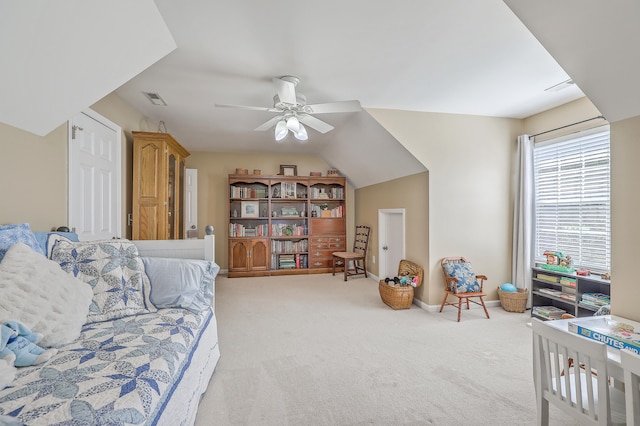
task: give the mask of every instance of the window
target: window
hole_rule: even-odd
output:
[[[610,141],[609,126],[604,126],[568,136],[536,144],[534,148],[534,173],[535,195],[534,209],[535,221],[534,253],[536,262],[546,263],[544,251],[555,251],[571,257],[573,268],[587,268],[597,272],[610,271],[611,244],[610,231]]]

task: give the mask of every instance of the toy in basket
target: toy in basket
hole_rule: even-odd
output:
[[[384,303],[394,309],[410,309],[414,295],[414,287],[418,287],[422,284],[423,276],[423,269],[413,262],[406,260],[401,260],[398,269],[398,275],[392,278],[388,278],[379,281],[379,293]]]
[[[517,288],[511,284],[503,284],[502,286],[498,286],[498,292],[500,303],[505,310],[509,312],[517,312],[521,313],[525,312],[528,298],[528,289],[521,288]]]

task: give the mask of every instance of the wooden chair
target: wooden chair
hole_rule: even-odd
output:
[[[353,246],[353,251],[349,252],[336,252],[332,253],[332,274],[335,275],[336,267],[342,267],[344,272],[344,281],[347,281],[347,277],[350,276],[362,274],[366,277],[368,277],[366,267],[366,259],[369,237],[371,229],[369,226],[359,225],[356,228],[356,233]],[[348,266],[351,261],[354,267]]]
[[[562,411],[576,419],[580,425],[602,425],[625,424],[624,392],[609,385],[607,366],[607,349],[606,344],[555,328],[536,318],[532,318],[533,342],[533,367],[537,414],[537,425],[549,425],[549,402],[555,405]],[[586,374],[578,365],[583,363],[588,370],[597,369],[599,375]],[[569,357],[579,361],[569,367],[568,361]],[[561,370],[569,373],[561,376]]]
[[[626,414],[627,425],[635,425],[640,424],[640,356],[637,354],[627,349],[622,349],[620,352],[622,366],[624,373],[624,379]]]
[[[488,278],[484,275],[479,275],[467,276],[467,281],[473,281],[472,283],[468,282],[463,282],[465,277],[458,274],[458,270],[467,267],[470,271],[470,265],[464,257],[447,257],[442,259],[441,264],[445,286],[445,295],[441,305],[440,311],[441,313],[445,305],[450,305],[458,308],[458,313],[457,321],[460,322],[462,303],[464,301],[468,310],[470,306],[469,303],[474,303],[482,306],[487,317],[490,317],[483,299],[486,295],[483,291],[483,286],[484,282]],[[458,299],[453,303],[448,301],[450,295]],[[453,274],[450,270],[454,270]],[[474,299],[479,299],[479,302]]]

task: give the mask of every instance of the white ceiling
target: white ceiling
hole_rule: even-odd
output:
[[[318,155],[348,175],[356,188],[425,170],[399,143],[366,112],[366,108],[377,108],[523,118],[582,97],[581,88],[609,121],[640,114],[639,90],[634,80],[640,68],[636,44],[640,36],[638,1],[558,0],[397,0],[391,3],[367,0],[299,0],[292,2],[265,0],[154,0],[132,2],[124,0],[105,2],[111,9],[84,7],[82,0],[62,0],[47,8],[51,2],[0,2],[0,56],[3,66],[3,78],[0,82],[0,121],[40,134],[49,131],[115,89],[116,93],[147,117],[153,131],[160,121],[189,151],[268,151]],[[274,91],[271,78],[294,74],[302,80],[296,90],[305,94],[310,104],[358,99],[364,108],[362,112],[318,116],[337,128],[323,135],[309,128],[309,141],[301,144],[290,136],[277,145],[272,131],[258,132],[252,130],[274,115],[266,112],[215,108],[216,103],[271,107]],[[571,78],[579,84],[562,91],[548,93],[547,88]],[[157,92],[169,106],[152,105],[142,92]]]
[[[17,2],[3,1],[0,6],[0,122],[43,136],[121,85],[177,47],[152,0],[114,0],[107,2],[89,2],[82,0],[65,0],[61,1]],[[137,26],[144,21],[147,30],[142,34]]]
[[[324,135],[309,129],[309,141],[302,145],[289,136],[283,145],[274,143],[273,131],[257,132],[252,130],[275,114],[264,112],[215,108],[214,103],[272,107],[275,91],[270,79],[284,75],[297,75],[301,80],[297,90],[306,94],[309,104],[358,99],[364,108],[381,108],[522,118],[581,97],[582,93],[576,86],[560,92],[545,92],[545,89],[570,78],[501,0],[398,0],[392,3],[366,0],[340,0],[283,2],[270,0],[194,0],[190,1],[156,0],[158,7],[179,48],[118,89],[117,93],[154,122],[164,121],[168,130],[191,150],[228,151],[259,151],[270,150],[322,154],[325,145],[342,146],[354,143],[353,139],[340,139],[340,132],[335,130]],[[375,121],[355,118],[363,112],[319,116],[338,129],[363,125],[376,126]],[[143,95],[144,91],[157,93],[168,103],[166,107],[152,105]],[[394,139],[378,126],[380,139]]]
[[[585,92],[591,101],[610,122],[614,122],[631,117],[640,116],[640,57],[638,46],[640,39],[640,2],[636,0],[603,1],[599,0],[538,0],[534,2],[527,0],[504,0],[574,80]]]

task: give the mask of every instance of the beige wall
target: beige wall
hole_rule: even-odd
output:
[[[490,299],[497,299],[497,285],[511,281],[512,176],[515,157],[517,136],[522,132],[522,120],[448,114],[373,109],[367,111],[429,169],[429,222],[428,231],[429,239],[428,258],[422,261],[425,271],[427,288],[423,289],[423,301],[430,305],[439,305],[444,294],[440,264],[442,257],[462,255],[472,262],[476,271],[490,277],[486,287]]]
[[[57,128],[44,137],[37,136],[10,126],[0,123],[0,179],[3,183],[0,187],[0,224],[28,222],[34,231],[47,231],[67,223],[67,130],[66,124]]]
[[[229,217],[228,206],[228,175],[234,173],[236,168],[248,169],[250,173],[255,169],[261,170],[261,175],[273,175],[278,174],[281,164],[297,165],[297,172],[299,176],[308,176],[311,171],[320,171],[325,176],[329,166],[318,157],[287,154],[257,153],[227,153],[193,152],[187,159],[187,167],[198,169],[198,226],[200,230],[200,236],[204,235],[204,227],[210,224],[214,226],[216,238],[216,262],[223,269],[228,269],[228,221]],[[353,229],[353,191],[348,184],[347,193],[347,231]]]
[[[367,225],[372,227],[367,256],[367,269],[379,277],[379,264],[373,262],[373,257],[379,260],[378,246],[379,240],[378,213],[379,209],[405,209],[405,226],[406,230],[405,253],[405,258],[422,266],[428,264],[429,254],[429,231],[428,227],[429,197],[429,176],[428,171],[410,176],[362,188],[355,191],[355,223],[359,225]],[[428,291],[428,285],[423,285],[415,290],[414,297],[426,302]]]
[[[637,163],[640,158],[640,117],[636,117],[611,124],[611,178],[612,230],[612,258],[611,313],[640,322],[640,286],[638,282],[638,272],[636,268],[638,260],[640,236],[640,192],[637,187],[640,180],[640,168]]]

